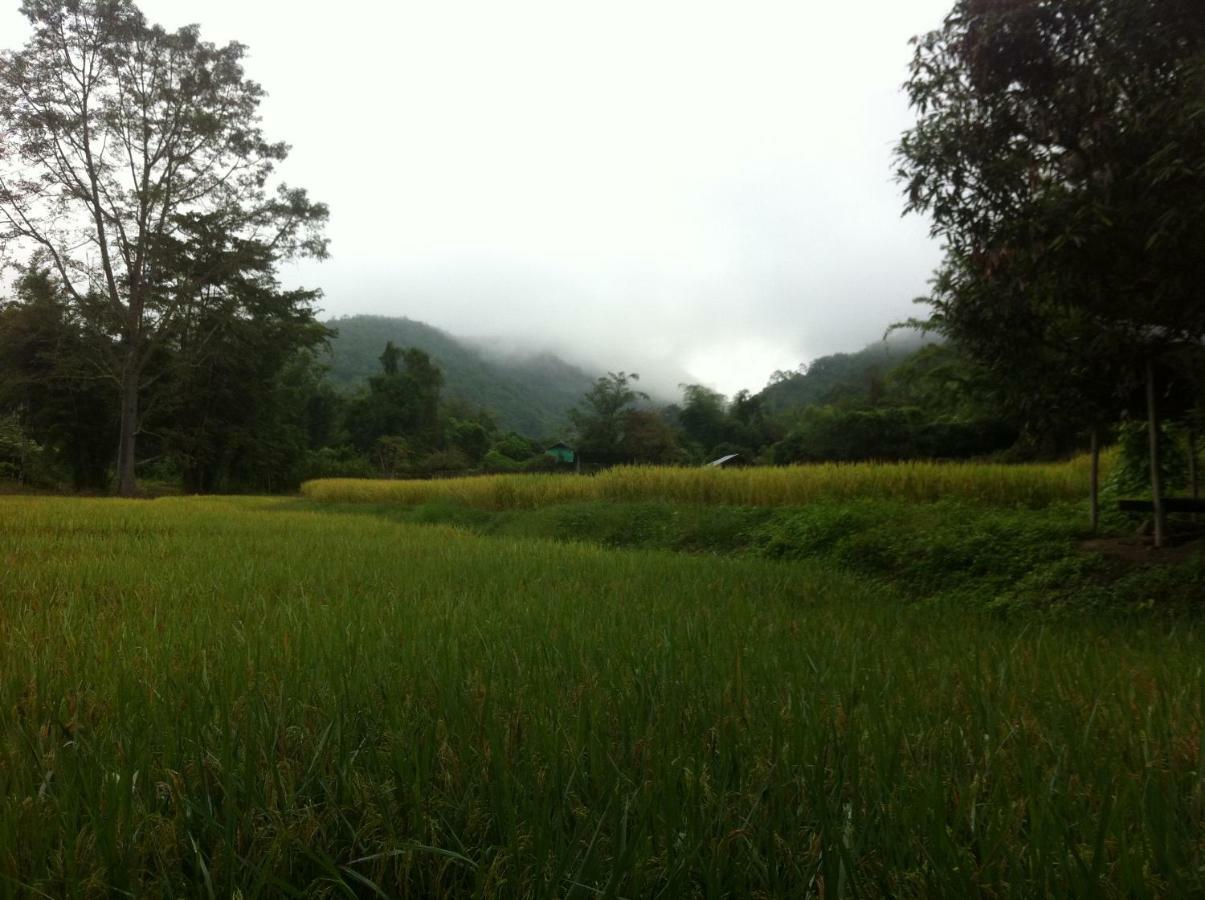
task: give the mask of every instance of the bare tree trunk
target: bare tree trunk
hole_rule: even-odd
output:
[[[1093,533],[1098,530],[1100,518],[1099,493],[1100,455],[1099,426],[1094,424],[1091,431],[1090,444],[1091,463],[1090,472],[1090,522]]]
[[[1187,429],[1188,457],[1188,470],[1191,495],[1194,500],[1199,499],[1199,480],[1197,460],[1197,447],[1196,432],[1190,418],[1190,423]],[[1193,512],[1190,520],[1194,523],[1198,522],[1198,514]]]
[[[1146,365],[1146,394],[1148,418],[1148,429],[1150,453],[1150,472],[1154,518],[1154,545],[1158,548],[1164,545],[1166,526],[1166,513],[1164,504],[1160,452],[1160,425],[1155,386],[1155,370],[1153,357],[1148,357]]]
[[[137,491],[135,464],[135,446],[138,427],[139,401],[139,379],[136,350],[131,350],[127,355],[121,388],[119,441],[117,461],[118,494],[123,497],[136,497]]]
[[[22,411],[23,415],[18,418],[18,425],[20,433],[20,456],[18,478],[18,484],[24,486],[26,480],[28,463],[27,430],[28,414],[29,406],[28,401],[24,405]]]
[[[1197,446],[1196,433],[1193,426],[1190,424],[1187,430],[1188,450],[1188,469],[1191,493],[1193,499],[1199,499],[1199,478],[1197,460]]]

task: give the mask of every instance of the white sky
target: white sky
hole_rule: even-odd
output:
[[[282,175],[331,205],[331,260],[287,268],[283,280],[324,288],[326,314],[372,313],[410,316],[467,337],[489,337],[555,351],[589,367],[637,371],[668,388],[687,374],[729,392],[762,386],[773,370],[879,339],[888,323],[909,315],[940,255],[921,219],[901,219],[900,187],[892,181],[891,149],[912,118],[902,94],[911,36],[939,25],[952,0],[896,0],[763,2],[515,0],[321,3],[278,0],[141,0],[148,18],[170,27],[198,21],[206,39],[249,44],[248,72],[270,92],[263,110],[268,135],[294,145]],[[25,31],[17,0],[0,0],[0,47],[22,44]]]

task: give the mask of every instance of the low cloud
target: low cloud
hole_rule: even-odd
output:
[[[263,111],[266,129],[295,148],[281,174],[331,205],[332,260],[287,268],[284,278],[324,289],[326,313],[405,315],[462,335],[550,349],[592,368],[638,370],[663,393],[689,378],[729,391],[760,387],[771,373],[828,352],[854,349],[879,338],[888,324],[906,316],[939,257],[922,221],[901,219],[901,189],[891,181],[891,148],[912,119],[899,88],[907,73],[911,36],[939,25],[949,0],[908,0],[875,6],[784,2],[713,3],[672,0],[581,5],[552,0],[386,4],[357,0],[305,9],[286,2],[141,0],[148,17],[171,28],[196,20],[209,40],[240,40],[250,47],[248,71],[269,90]],[[0,21],[8,45],[18,44],[19,21],[10,11]]]

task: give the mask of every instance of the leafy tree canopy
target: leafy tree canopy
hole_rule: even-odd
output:
[[[276,261],[297,255],[324,256],[326,208],[310,201],[303,190],[270,184],[275,168],[287,156],[287,147],[263,136],[258,115],[264,89],[244,76],[242,44],[217,45],[202,40],[195,25],[170,32],[147,21],[131,0],[25,0],[22,9],[33,29],[25,47],[0,55],[0,241],[24,249],[32,266],[52,269],[76,315],[112,338],[103,360],[119,403],[118,484],[123,495],[135,491],[136,439],[143,427],[145,391],[158,377],[150,371],[152,361],[167,351],[200,308],[230,312],[245,296],[244,274],[260,280]]]

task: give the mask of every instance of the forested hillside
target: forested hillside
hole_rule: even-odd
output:
[[[771,414],[781,414],[809,406],[827,404],[872,395],[879,389],[886,374],[924,346],[925,340],[912,333],[896,333],[885,341],[877,341],[854,353],[837,353],[820,357],[796,371],[775,373],[770,382],[759,394],[764,409]]]
[[[338,333],[330,342],[329,380],[342,391],[355,390],[380,371],[379,357],[388,340],[400,347],[415,347],[427,352],[442,371],[447,395],[491,412],[503,428],[532,436],[550,437],[558,435],[568,422],[566,413],[592,385],[593,376],[549,353],[504,358],[492,355],[433,327],[407,318],[354,315],[326,323]]]

